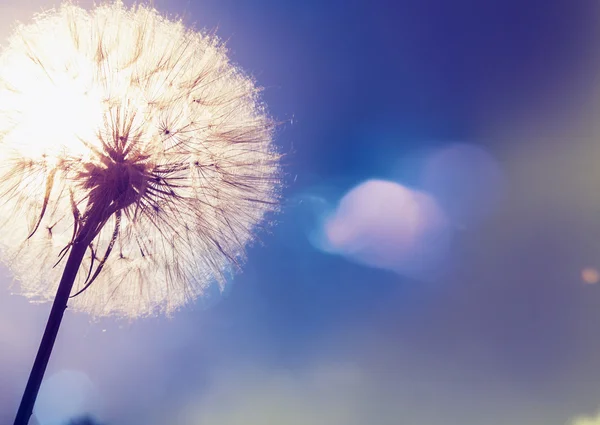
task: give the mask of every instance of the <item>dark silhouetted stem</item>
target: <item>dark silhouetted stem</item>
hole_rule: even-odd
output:
[[[42,381],[58,332],[77,273],[90,242],[95,236],[99,230],[98,226],[102,221],[104,210],[103,206],[97,205],[90,209],[89,213],[72,246],[65,266],[42,339],[15,419],[14,425],[27,425],[32,414],[34,406]]]

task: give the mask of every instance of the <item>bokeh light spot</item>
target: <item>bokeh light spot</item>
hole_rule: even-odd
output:
[[[582,270],[581,274],[581,278],[584,283],[589,284],[595,284],[599,282],[600,280],[600,272],[595,268],[591,267],[587,267]]]
[[[504,184],[504,175],[498,162],[483,148],[475,145],[465,144],[453,144],[431,154],[424,164],[422,176],[422,188],[435,197],[451,221],[458,227],[467,227],[478,222],[490,214],[496,208],[502,195]]]
[[[448,247],[451,232],[446,218],[434,199],[425,193],[410,189],[392,181],[376,180],[369,180],[350,190],[341,200],[337,208],[324,223],[323,232],[326,238],[329,252],[334,252],[359,263],[416,277],[423,277],[423,273],[429,271],[437,265]]]
[[[42,384],[34,409],[34,413],[40,425],[63,425],[73,418],[87,414],[92,413],[97,407],[98,400],[94,385],[88,376],[82,372],[70,370],[63,370],[47,378]]]

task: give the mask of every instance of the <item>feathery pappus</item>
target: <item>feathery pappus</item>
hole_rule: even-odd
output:
[[[171,312],[200,296],[215,282],[222,285],[230,270],[239,268],[244,259],[245,248],[278,208],[280,192],[280,155],[273,142],[274,123],[267,113],[254,81],[229,61],[224,44],[213,35],[188,29],[180,22],[168,19],[149,6],[127,7],[117,2],[99,5],[88,11],[71,3],[37,16],[32,24],[18,26],[0,55],[0,250],[18,282],[18,292],[38,301],[52,301],[70,248],[85,228],[89,244],[71,292],[70,307],[96,316],[109,315],[136,317]]]

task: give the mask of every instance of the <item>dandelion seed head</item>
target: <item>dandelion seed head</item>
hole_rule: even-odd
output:
[[[73,293],[86,289],[70,301],[69,307],[96,315],[142,316],[170,312],[204,294],[210,284],[224,284],[225,276],[243,262],[245,249],[267,216],[277,209],[279,194],[279,155],[273,144],[273,124],[260,100],[255,82],[229,61],[224,45],[214,36],[188,29],[180,22],[169,20],[147,5],[128,8],[117,2],[85,10],[70,3],[36,17],[32,24],[18,26],[0,56],[0,245],[4,259],[17,277],[19,292],[39,302],[51,300],[56,292],[66,254],[90,206],[99,203],[107,206],[102,228],[94,235],[75,282]]]

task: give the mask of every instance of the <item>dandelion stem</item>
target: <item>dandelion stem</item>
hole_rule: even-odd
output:
[[[27,425],[32,414],[34,406],[45,372],[59,329],[75,279],[89,244],[98,233],[107,215],[107,206],[100,203],[91,206],[84,217],[84,223],[72,245],[58,288],[41,342],[13,425]]]

